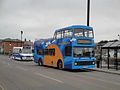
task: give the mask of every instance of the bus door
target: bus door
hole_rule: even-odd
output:
[[[64,53],[64,62],[65,68],[72,68],[72,46],[65,46]]]

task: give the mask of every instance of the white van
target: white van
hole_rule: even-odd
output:
[[[32,47],[13,47],[13,51],[11,55],[12,58],[18,60],[33,60],[33,56]]]

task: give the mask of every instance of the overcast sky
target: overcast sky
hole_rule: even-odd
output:
[[[46,38],[52,37],[55,30],[61,28],[68,26],[75,25],[86,25],[86,1],[88,0],[0,0],[0,37],[1,39],[5,38],[9,38],[20,39],[20,33],[21,29],[24,33],[23,36],[23,38],[27,38],[27,40],[31,40],[34,41],[35,39]],[[101,40],[109,40],[118,39],[118,34],[120,34],[120,0],[91,0],[91,8],[90,27],[91,25],[94,29],[95,33],[95,41],[97,42]]]

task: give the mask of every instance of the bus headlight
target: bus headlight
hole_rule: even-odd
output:
[[[92,62],[92,64],[95,64],[95,62]]]
[[[77,62],[73,63],[76,65],[74,66],[77,66]]]

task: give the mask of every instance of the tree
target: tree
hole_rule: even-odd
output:
[[[97,43],[99,44],[103,44],[104,42],[104,44],[110,42],[107,40],[103,40]]]

